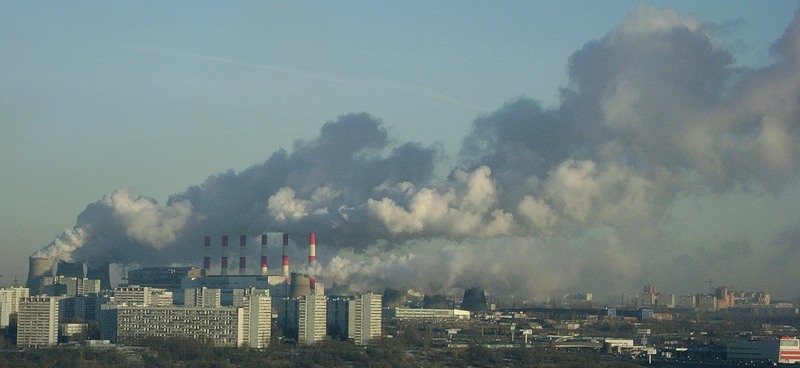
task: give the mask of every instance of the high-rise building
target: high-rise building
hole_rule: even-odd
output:
[[[25,297],[20,299],[19,304],[18,318],[17,347],[28,347],[33,348],[56,345],[58,337],[59,298],[55,297]]]
[[[325,295],[321,293],[308,294],[297,297],[297,307],[298,311],[297,316],[298,320],[297,325],[298,335],[297,339],[298,343],[306,345],[312,345],[323,340],[325,338],[327,330],[326,313],[327,304]]]
[[[349,302],[348,334],[348,338],[352,338],[356,345],[368,345],[372,339],[380,338],[382,331],[382,312],[381,308],[382,298],[381,294],[368,293],[357,295],[357,296]]]
[[[272,310],[271,298],[268,290],[261,290],[252,288],[245,294],[242,297],[243,323],[245,327],[246,335],[242,345],[252,348],[266,348],[269,346],[271,334]]]

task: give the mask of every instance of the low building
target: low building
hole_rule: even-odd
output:
[[[735,360],[749,362],[759,362],[768,361],[772,363],[783,364],[791,364],[800,363],[800,339],[785,337],[785,338],[770,340],[754,340],[728,344],[727,349],[727,356],[729,360]]]
[[[455,309],[447,309],[405,308],[390,308],[383,311],[385,312],[384,316],[388,318],[403,319],[418,319],[449,320],[465,320],[470,319],[470,312],[465,310]]]

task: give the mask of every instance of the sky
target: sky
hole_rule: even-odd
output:
[[[534,298],[569,292],[590,292],[610,298],[654,283],[662,292],[707,292],[709,282],[738,289],[771,291],[778,298],[797,298],[800,227],[800,119],[799,47],[795,1],[739,1],[489,2],[467,1],[415,2],[26,2],[0,1],[0,275],[0,286],[26,278],[28,257],[36,252],[92,263],[112,260],[140,264],[199,264],[202,235],[270,233],[273,245],[282,231],[292,234],[294,259],[302,259],[307,232],[317,231],[321,272],[334,282],[364,289],[387,286],[435,291],[479,285],[495,293]]]

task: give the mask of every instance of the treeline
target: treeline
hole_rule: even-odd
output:
[[[631,362],[622,362],[594,352],[565,352],[538,348],[491,349],[477,345],[466,348],[442,348],[406,350],[400,340],[384,339],[375,344],[365,348],[355,346],[351,343],[332,340],[310,347],[302,347],[286,344],[280,344],[264,350],[229,348],[215,348],[206,343],[185,339],[148,339],[141,342],[142,348],[90,349],[79,347],[61,347],[20,351],[7,350],[0,353],[0,367],[69,367],[86,368],[119,367],[167,367],[171,368],[194,367],[204,368],[291,367],[352,367],[356,368],[467,367],[630,367],[638,366]]]

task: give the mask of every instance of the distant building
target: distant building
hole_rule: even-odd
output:
[[[65,276],[55,276],[51,278],[49,277],[43,279],[42,293],[53,296],[63,296],[70,297],[78,295],[82,295],[95,294],[100,292],[100,280],[95,280],[81,277]]]
[[[184,306],[191,307],[221,307],[221,289],[211,289],[204,287],[196,289],[184,289]]]
[[[136,285],[175,290],[181,288],[181,282],[183,278],[193,278],[200,277],[201,273],[200,269],[196,267],[146,267],[138,270],[132,270],[128,272],[128,282],[132,285]]]
[[[99,321],[101,306],[111,300],[108,296],[97,294],[81,295],[59,299],[59,318],[63,321],[72,321],[76,320],[89,321]]]
[[[696,308],[696,302],[697,298],[694,294],[690,294],[688,295],[682,295],[678,297],[677,303],[677,307],[681,308],[692,309]]]
[[[56,345],[58,340],[58,326],[59,306],[57,297],[43,296],[45,297],[25,297],[20,299],[19,304],[17,332],[17,346],[24,348],[35,348]]]
[[[144,287],[136,285],[131,285],[124,287],[118,287],[114,289],[113,304],[124,304],[132,306],[168,306],[173,305],[173,293],[164,289],[158,288]]]
[[[388,318],[405,319],[414,319],[447,320],[465,320],[470,319],[470,312],[465,310],[455,309],[446,309],[402,308],[390,308],[385,310],[384,316]]]
[[[20,298],[29,297],[29,288],[17,286],[12,286],[8,288],[0,288],[0,328],[8,327],[10,322],[10,315],[13,313],[17,313],[19,309],[19,302]]]

